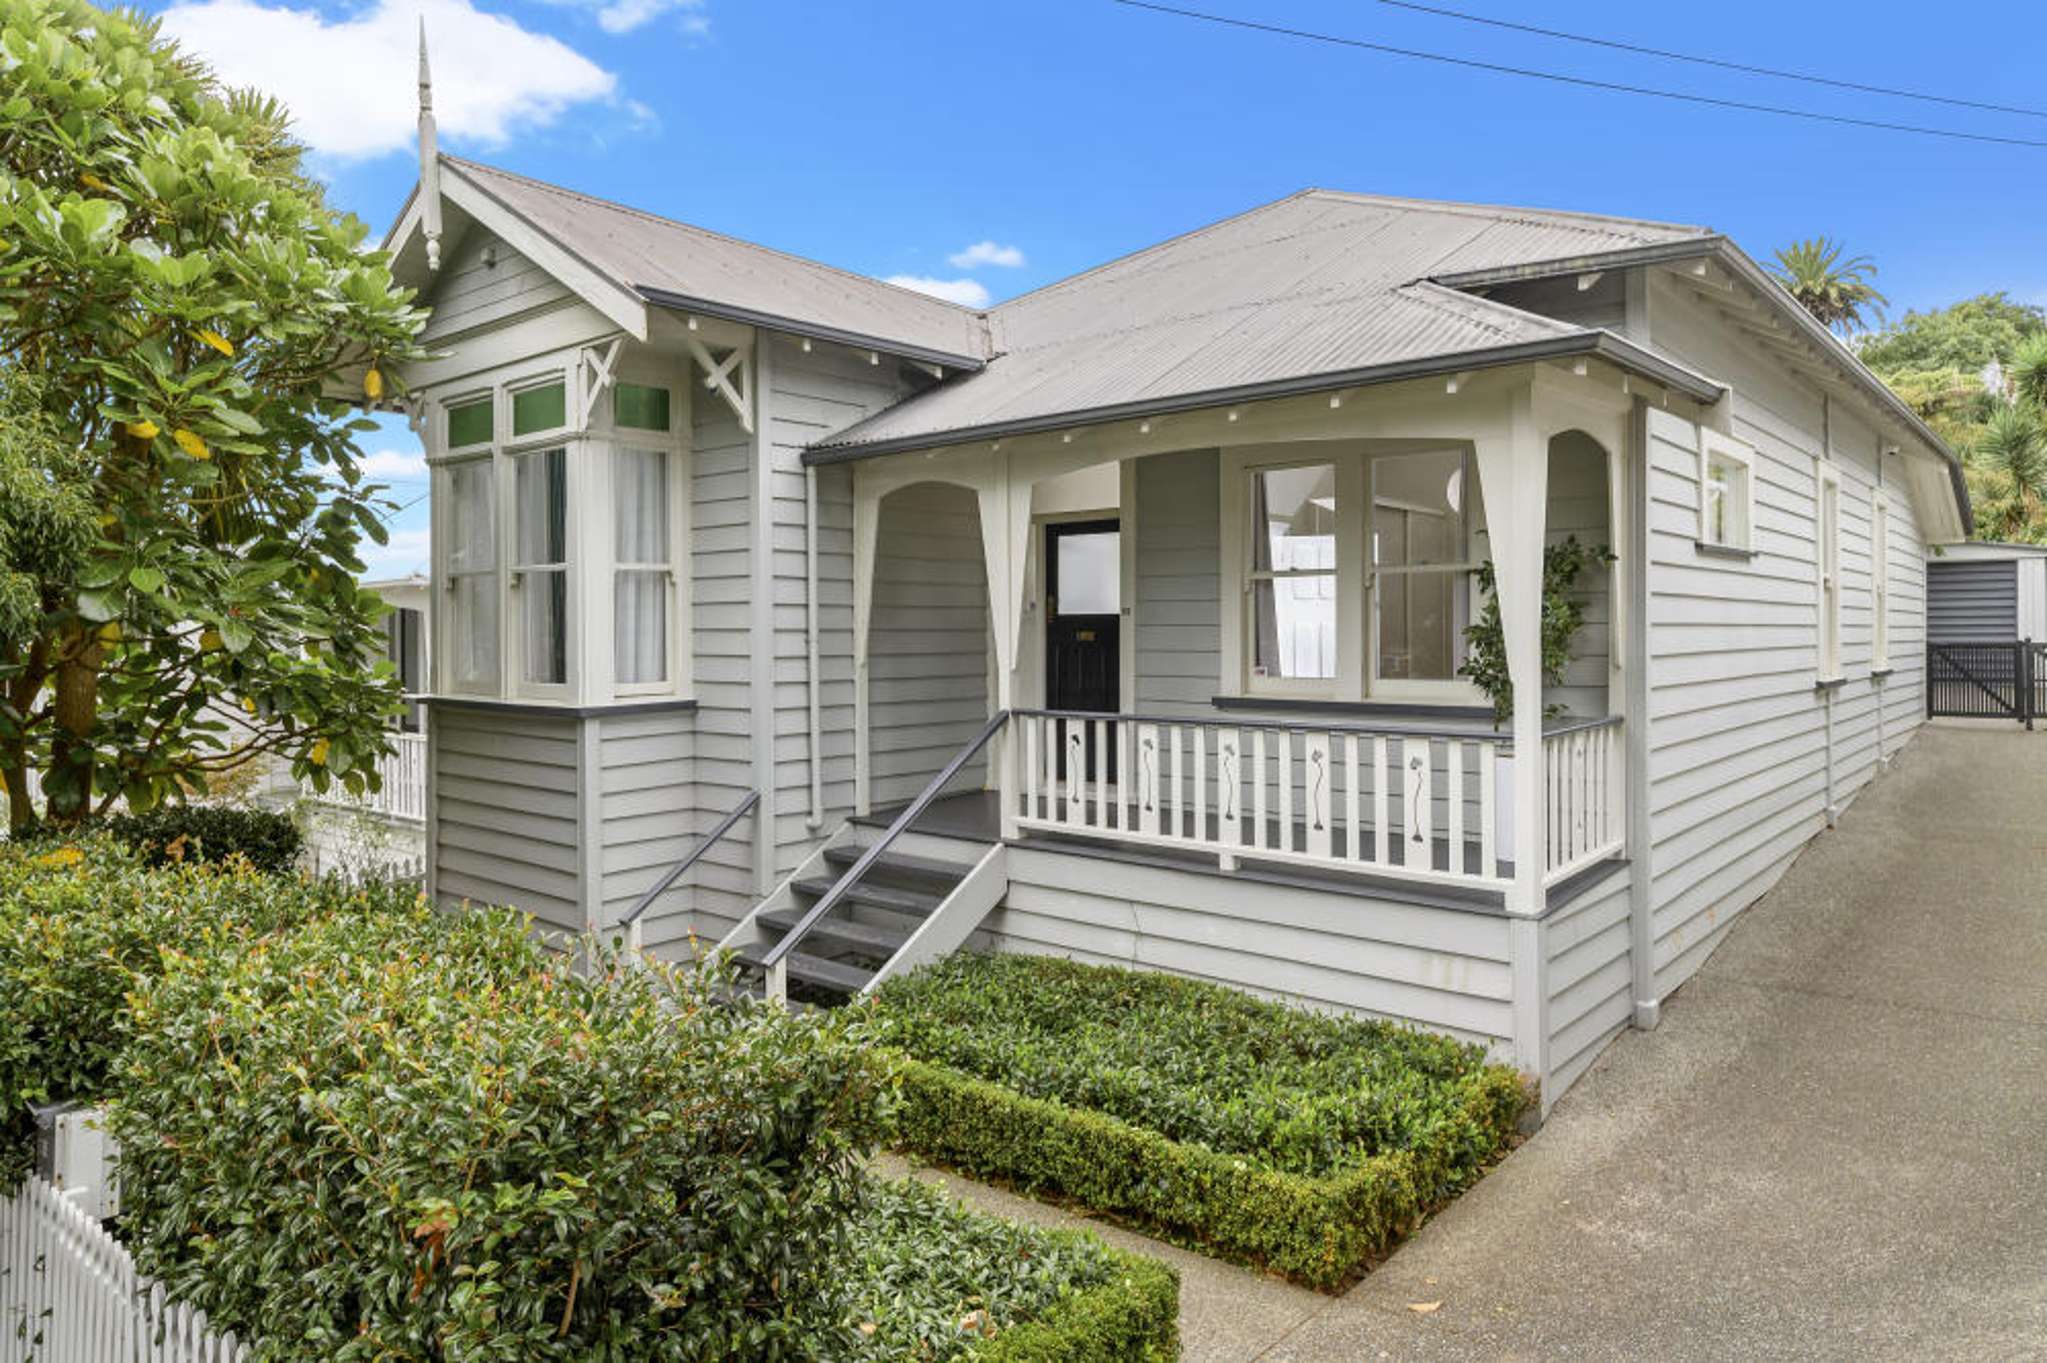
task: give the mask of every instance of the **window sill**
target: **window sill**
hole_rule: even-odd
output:
[[[553,703],[535,699],[512,699],[463,694],[442,694],[416,697],[430,708],[447,708],[481,710],[512,714],[582,718],[693,710],[698,707],[694,698],[628,699],[598,704]]]
[[[1845,686],[1847,679],[1845,675],[1817,680],[1814,687],[1816,692],[1823,693],[1830,693],[1838,690]]]
[[[1880,681],[1894,674],[1895,668],[1887,666],[1885,667],[1872,669],[1870,676],[1873,681]]]
[[[1457,719],[1490,721],[1493,713],[1489,705],[1431,704],[1408,701],[1352,701],[1252,695],[1212,697],[1211,704],[1217,711],[1296,713],[1388,719],[1407,718],[1421,720]]]
[[[1701,555],[1735,561],[1749,561],[1757,557],[1758,551],[1753,549],[1715,543],[1702,540],[1695,540],[1695,551]]]

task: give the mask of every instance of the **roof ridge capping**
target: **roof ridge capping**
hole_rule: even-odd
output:
[[[535,189],[598,206],[647,221],[712,237],[738,246],[836,274],[868,286],[887,289],[971,318],[986,319],[990,310],[971,308],[941,297],[893,283],[888,280],[698,224],[657,213],[468,158],[442,153],[442,160],[466,171],[477,171],[521,183]]]
[[[1611,226],[1622,226],[1682,234],[1696,238],[1720,235],[1712,227],[1588,211],[1388,195],[1316,187],[1302,191],[1301,195],[1394,208],[1423,209],[1467,216],[1497,219],[1502,217],[1535,218]]]

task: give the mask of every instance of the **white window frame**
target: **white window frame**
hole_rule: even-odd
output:
[[[1366,605],[1365,636],[1361,642],[1366,670],[1366,698],[1381,701],[1411,701],[1422,704],[1489,704],[1474,682],[1459,676],[1443,679],[1385,678],[1379,675],[1382,579],[1411,577],[1422,574],[1448,576],[1465,600],[1464,614],[1467,625],[1476,620],[1479,604],[1475,575],[1481,563],[1470,558],[1471,537],[1484,531],[1475,529],[1468,509],[1471,498],[1482,496],[1475,457],[1469,449],[1461,449],[1462,473],[1467,509],[1463,514],[1466,558],[1454,564],[1382,568],[1371,562],[1372,517],[1367,516],[1361,532]],[[1365,458],[1364,491],[1373,512],[1377,510],[1375,467],[1378,457],[1399,457],[1397,453]],[[1451,647],[1461,660],[1467,652],[1461,632]]]
[[[603,441],[602,520],[607,551],[602,581],[604,601],[603,619],[589,621],[590,637],[614,696],[641,698],[686,694],[691,663],[688,576],[691,465],[687,435],[690,428],[691,392],[688,368],[667,369],[644,362],[622,363],[613,381],[597,401],[588,426]],[[669,561],[664,565],[622,563],[617,555],[615,498],[618,457],[626,450],[652,451],[666,455]],[[615,651],[617,582],[623,570],[649,571],[658,567],[666,569],[667,678],[661,682],[628,683],[618,680]],[[616,386],[619,382],[668,389],[670,426],[666,432],[646,428],[618,426],[615,419]]]
[[[1822,683],[1839,681],[1843,676],[1841,619],[1842,612],[1840,520],[1842,489],[1840,469],[1829,461],[1819,461],[1815,505],[1818,677]]]
[[[1415,449],[1378,449],[1358,440],[1316,440],[1224,448],[1221,461],[1220,531],[1221,551],[1221,651],[1218,685],[1225,695],[1352,704],[1481,706],[1487,703],[1482,692],[1467,677],[1444,680],[1382,679],[1376,676],[1378,627],[1375,576],[1369,558],[1370,515],[1363,514],[1371,492],[1373,460]],[[1254,666],[1251,476],[1263,470],[1330,463],[1337,469],[1337,676],[1329,681],[1256,677]],[[1444,441],[1441,449],[1463,451],[1469,494],[1483,499],[1469,445]],[[1476,607],[1475,562],[1461,569],[1468,612]],[[1467,516],[1467,535],[1484,535],[1483,524]]]
[[[1888,491],[1879,487],[1872,492],[1871,513],[1871,551],[1872,673],[1882,673],[1890,670],[1890,585],[1891,503]]]
[[[454,694],[493,696],[501,693],[505,667],[507,637],[504,584],[502,483],[496,468],[494,452],[491,446],[468,446],[462,453],[436,461],[430,475],[435,483],[435,553],[439,559],[437,576],[447,616],[435,633],[449,651],[465,636],[464,623],[459,617],[459,579],[473,577],[487,580],[487,592],[496,606],[494,623],[497,676],[466,682],[457,675],[452,654],[429,648],[431,688]],[[458,573],[453,569],[455,500],[453,486],[456,469],[477,466],[486,472],[491,501],[491,566]]]
[[[1344,598],[1348,488],[1343,457],[1333,453],[1303,454],[1299,457],[1261,458],[1243,465],[1237,476],[1242,538],[1237,570],[1242,575],[1238,598],[1241,641],[1243,694],[1298,698],[1336,699],[1341,695],[1345,672]],[[1252,568],[1251,559],[1261,530],[1251,522],[1256,502],[1250,491],[1254,479],[1265,472],[1330,465],[1336,486],[1336,559],[1329,570],[1274,570],[1263,574]],[[1259,676],[1256,671],[1255,593],[1258,580],[1326,576],[1332,581],[1337,636],[1337,662],[1334,675],[1328,678],[1296,678]]]
[[[1753,448],[1729,435],[1710,429],[1702,429],[1698,468],[1698,542],[1704,546],[1753,553],[1755,545],[1754,501],[1755,455]],[[1737,485],[1729,490],[1735,499],[1728,516],[1730,532],[1726,539],[1713,537],[1709,507],[1712,470],[1716,462],[1740,469]]]
[[[577,597],[579,524],[581,513],[578,469],[585,461],[576,440],[560,439],[525,439],[505,451],[501,484],[506,494],[502,542],[509,609],[505,616],[510,644],[503,652],[514,695],[560,700],[571,695],[579,679],[579,625],[583,611]],[[554,451],[561,451],[564,501],[564,536],[560,567],[524,563],[519,553],[519,477],[522,460],[540,458]],[[559,574],[563,583],[563,678],[558,683],[529,680],[523,594],[533,588],[535,578]]]

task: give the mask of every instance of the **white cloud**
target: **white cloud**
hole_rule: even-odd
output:
[[[887,283],[936,297],[971,308],[987,307],[991,297],[987,288],[976,280],[964,278],[950,280],[910,275],[894,275],[887,278]]]
[[[703,0],[608,0],[597,9],[598,23],[605,32],[613,34],[629,33],[669,10],[683,10],[681,26],[685,33],[700,35],[708,30],[708,20],[701,12]]]
[[[502,144],[522,130],[551,124],[576,104],[615,99],[616,77],[557,39],[525,28],[507,16],[484,13],[468,0],[378,0],[366,9],[331,19],[317,10],[234,0],[176,4],[162,16],[165,32],[208,63],[231,86],[253,86],[277,97],[292,110],[295,134],[313,150],[343,159],[368,158],[414,147],[418,26],[424,16],[433,63],[434,105],[443,138]]]
[[[1017,268],[1026,264],[1026,258],[1021,249],[1013,245],[999,244],[992,240],[982,240],[948,257],[949,263],[956,268],[970,269],[982,266]]]
[[[366,538],[358,545],[358,551],[364,562],[363,580],[380,580],[430,572],[431,559],[431,536],[428,528],[408,528],[390,531],[387,544],[380,546]]]
[[[427,472],[424,454],[395,450],[379,450],[366,455],[358,461],[358,467],[367,479],[383,482],[424,479]]]

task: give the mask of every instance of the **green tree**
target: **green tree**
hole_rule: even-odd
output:
[[[1992,359],[2009,368],[2027,338],[2047,334],[2047,308],[2014,302],[2002,291],[1982,294],[1938,309],[1906,312],[1905,316],[1862,340],[1857,352],[1870,368],[1882,375],[1956,369],[1974,378]]]
[[[1844,247],[1824,236],[1796,243],[1775,253],[1777,267],[1773,272],[1779,283],[1810,313],[1828,328],[1848,334],[1863,329],[1871,316],[1881,322],[1883,308],[1889,301],[1872,283],[1878,269],[1868,256],[1844,257]]]
[[[2047,540],[2047,431],[2039,409],[2030,403],[2001,404],[1986,424],[1984,432],[1969,453],[1972,495],[1978,507],[1978,536],[1991,539],[2027,541]]]
[[[37,619],[25,635],[0,644],[0,757],[14,774],[41,767],[53,819],[73,820],[123,797],[138,808],[205,787],[208,777],[261,754],[282,754],[317,785],[366,786],[396,702],[396,682],[372,664],[382,607],[355,585],[361,535],[381,539],[380,499],[358,470],[356,393],[380,398],[389,368],[416,356],[421,314],[394,284],[384,255],[363,249],[364,225],[327,207],[272,101],[225,91],[140,13],[101,11],[80,0],[0,0],[0,367],[38,382],[41,410],[79,461],[73,480],[96,509],[92,542],[75,564],[58,558],[36,569]]]

